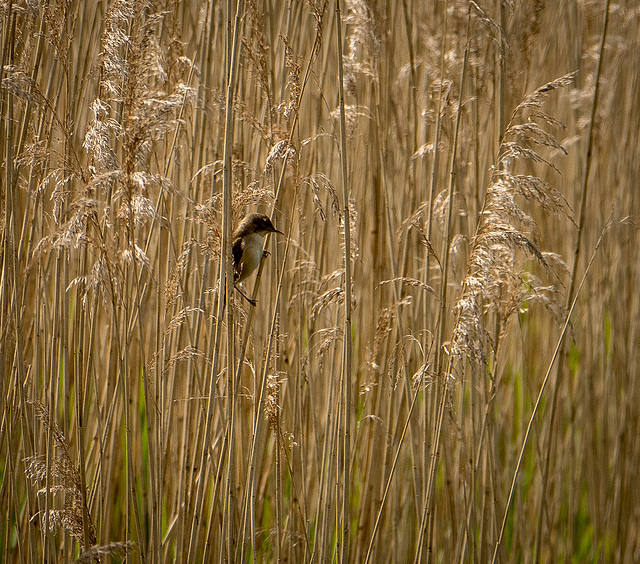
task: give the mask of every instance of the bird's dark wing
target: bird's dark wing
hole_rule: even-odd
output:
[[[236,280],[240,277],[242,268],[241,261],[242,256],[243,252],[243,241],[241,237],[237,237],[233,242],[232,249],[233,258],[234,262],[234,280]]]

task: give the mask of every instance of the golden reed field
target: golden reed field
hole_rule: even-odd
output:
[[[637,0],[227,0],[4,0],[0,3],[1,59],[0,212],[1,271],[0,300],[0,562],[25,564],[57,562],[204,563],[627,563],[640,561],[640,8]],[[278,231],[263,239],[251,234],[234,242],[233,230],[248,212],[267,213]],[[246,246],[261,265],[234,290],[234,251]]]

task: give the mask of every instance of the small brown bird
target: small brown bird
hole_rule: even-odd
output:
[[[268,216],[261,213],[249,213],[242,220],[234,231],[232,238],[232,249],[234,264],[234,283],[242,296],[255,306],[256,302],[244,294],[236,285],[247,279],[259,265],[262,257],[264,237],[269,233],[284,234],[275,228]]]

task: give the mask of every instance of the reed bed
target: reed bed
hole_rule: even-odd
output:
[[[640,11],[636,2],[607,0],[324,2],[108,0],[104,2],[15,0],[1,3],[1,276],[0,296],[0,560],[8,563],[65,562],[630,562],[640,560],[640,389],[639,199],[636,184],[640,174]],[[266,240],[268,255],[244,289],[258,299],[255,309],[233,291],[230,232],[246,212],[267,212],[285,236]]]

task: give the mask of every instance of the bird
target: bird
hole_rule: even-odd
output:
[[[234,285],[243,297],[255,306],[256,301],[248,297],[237,285],[247,279],[257,268],[263,255],[263,247],[264,237],[269,233],[285,234],[276,229],[268,216],[261,213],[248,213],[240,222],[232,234],[232,250],[234,266]]]

